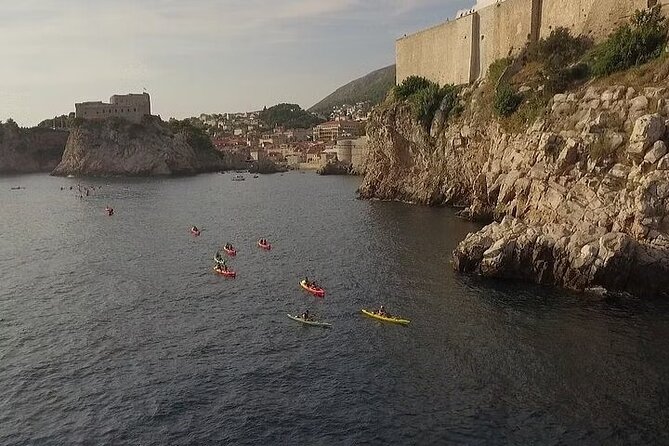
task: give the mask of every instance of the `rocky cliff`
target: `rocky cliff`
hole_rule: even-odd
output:
[[[462,215],[491,223],[462,241],[453,254],[452,265],[459,271],[492,277],[518,279],[582,290],[593,286],[640,295],[666,295],[669,291],[669,123],[669,83],[665,74],[646,83],[612,85],[590,84],[568,94],[555,95],[544,112],[527,129],[510,131],[491,115],[483,94],[484,84],[469,88],[460,95],[467,108],[461,116],[445,125],[443,116],[437,112],[429,133],[414,117],[406,103],[386,103],[375,111],[369,123],[370,149],[366,176],[360,190],[361,197],[408,201],[421,204],[462,206]]]
[[[49,172],[53,170],[60,161],[68,136],[68,131],[53,130],[45,128],[37,128],[21,129],[16,124],[0,124],[0,173],[24,173]]]
[[[52,175],[71,175],[104,176],[122,175],[133,176],[188,174],[223,170],[232,167],[233,160],[227,160],[216,152],[207,137],[186,124],[175,125],[163,122],[159,118],[146,116],[140,125],[117,119],[111,119],[103,121],[84,121],[72,128],[61,161],[55,169]]]

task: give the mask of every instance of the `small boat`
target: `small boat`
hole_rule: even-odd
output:
[[[245,177],[241,175],[235,175],[234,177],[233,175],[232,181],[245,181]]]
[[[191,230],[190,231],[193,236],[200,236],[201,232],[201,231],[197,229],[191,228]]]
[[[236,256],[237,252],[237,251],[234,247],[230,248],[223,247],[224,252],[230,256]]]
[[[315,321],[307,320],[304,319],[298,316],[294,316],[290,314],[287,314],[288,318],[306,325],[315,326],[326,328],[328,328],[332,327],[332,324],[328,323]]]
[[[319,287],[314,287],[310,285],[307,285],[305,279],[300,282],[301,287],[317,297],[324,297],[325,295],[325,291],[323,288]]]
[[[220,268],[215,267],[213,268],[216,273],[225,277],[231,278],[235,278],[236,276],[236,272],[231,270],[224,270]]]
[[[362,308],[362,313],[368,316],[382,321],[399,324],[403,325],[407,325],[411,322],[409,320],[393,317],[388,317],[380,315],[372,311],[367,310]]]
[[[271,244],[269,242],[265,243],[264,244],[259,241],[258,242],[258,246],[263,249],[266,250],[271,250]]]

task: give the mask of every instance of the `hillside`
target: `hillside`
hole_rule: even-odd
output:
[[[372,72],[341,87],[331,94],[310,108],[309,111],[316,113],[328,113],[333,107],[345,104],[353,104],[365,101],[369,101],[374,105],[381,103],[388,92],[395,83],[395,65],[392,65]]]

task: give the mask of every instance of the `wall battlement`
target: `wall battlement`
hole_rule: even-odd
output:
[[[496,3],[461,17],[398,39],[396,45],[397,84],[412,75],[425,77],[442,85],[470,83],[485,75],[491,64],[498,59],[519,54],[528,42],[547,36],[557,27],[569,28],[573,34],[590,36],[594,41],[600,41],[612,31],[627,22],[635,10],[660,4],[666,12],[669,0],[500,0]]]

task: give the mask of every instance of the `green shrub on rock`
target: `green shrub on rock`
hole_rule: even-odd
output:
[[[503,85],[497,89],[494,100],[494,108],[498,115],[503,117],[507,117],[513,114],[519,107],[522,101],[522,96],[514,91],[513,88],[507,85]]]
[[[593,60],[592,64],[594,73],[599,76],[607,75],[645,63],[659,56],[665,47],[667,36],[667,26],[666,19],[661,15],[660,7],[656,6],[648,10],[641,11],[637,10],[631,20],[630,24],[623,26],[616,31],[593,52]]]
[[[416,76],[410,76],[394,88],[394,96],[396,100],[406,101],[410,104],[415,117],[419,120],[424,127],[429,130],[436,112],[441,108],[446,118],[457,112],[458,108],[458,94],[459,90],[456,86],[449,84],[441,87],[436,83],[422,77]]]

